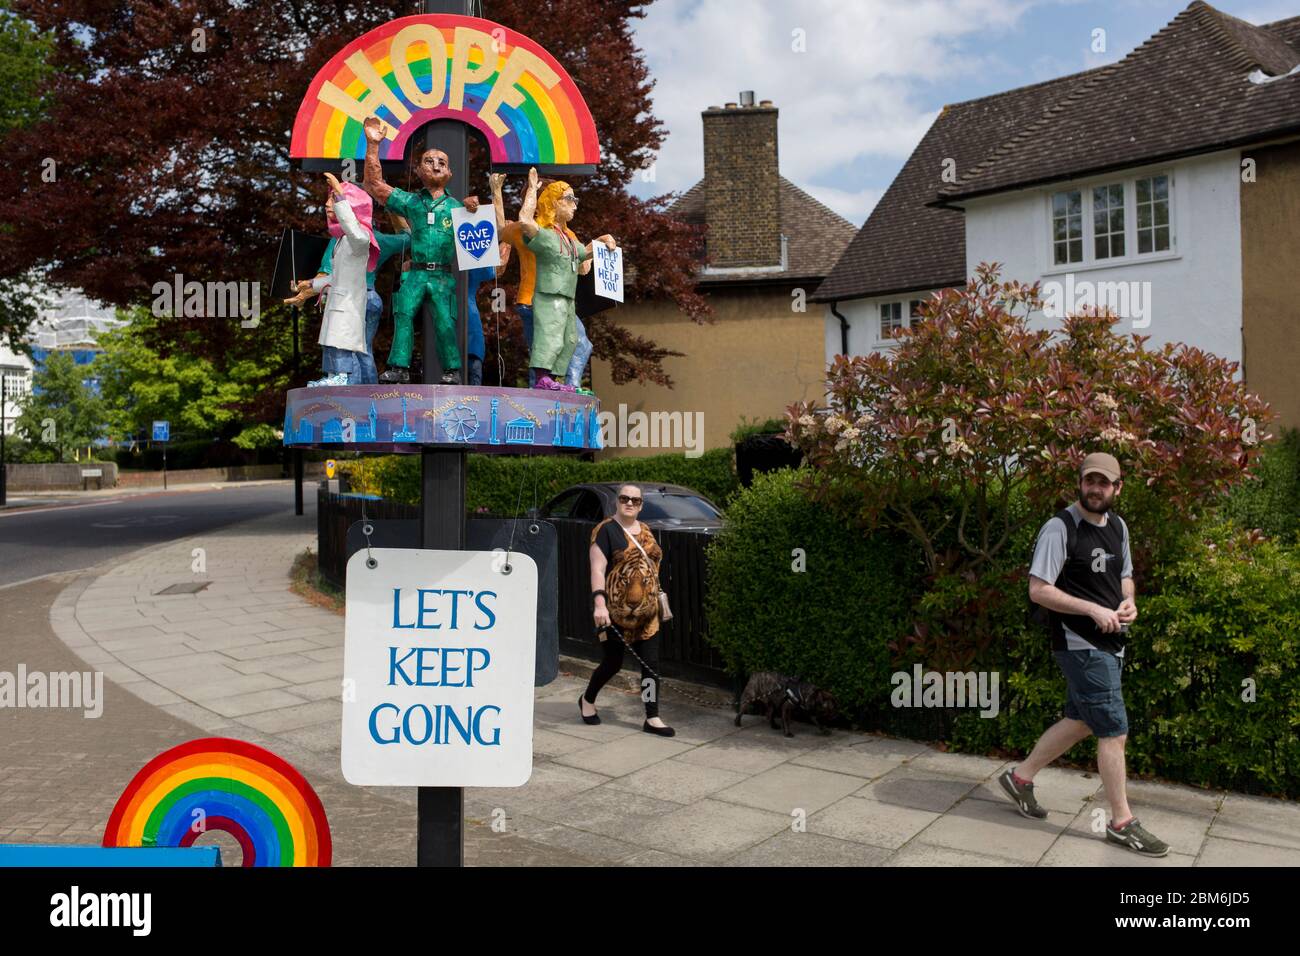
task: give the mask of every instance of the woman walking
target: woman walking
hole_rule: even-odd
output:
[[[594,704],[601,687],[622,667],[626,643],[641,660],[642,689],[646,718],[642,731],[671,738],[676,732],[658,717],[659,682],[657,676],[660,617],[660,591],[658,575],[662,552],[649,528],[637,520],[643,501],[640,488],[631,484],[620,486],[615,515],[602,521],[592,532],[590,549],[591,581],[594,603],[593,620],[603,642],[603,657],[579,702],[580,716],[587,725],[601,723]],[[609,626],[612,622],[621,634],[621,638]]]

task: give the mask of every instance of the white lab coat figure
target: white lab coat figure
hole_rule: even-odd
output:
[[[345,198],[336,198],[333,211],[344,234],[335,244],[332,260],[332,275],[321,277],[313,282],[329,288],[322,317],[319,345],[366,354],[365,317],[367,298],[367,268],[370,252],[369,237]]]

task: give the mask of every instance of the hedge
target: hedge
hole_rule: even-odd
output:
[[[708,548],[707,616],[709,640],[737,673],[772,670],[809,680],[836,695],[841,707],[854,714],[877,710],[888,697],[889,686],[878,679],[890,671],[887,644],[904,627],[917,584],[907,567],[908,545],[885,536],[865,537],[823,508],[806,500],[795,484],[798,471],[789,469],[755,475],[753,486],[739,494],[728,508],[724,528]]]
[[[626,481],[679,484],[695,489],[723,508],[739,488],[732,465],[732,450],[724,448],[707,451],[695,459],[678,454],[613,459],[593,462],[561,455],[505,456],[472,454],[468,456],[466,500],[468,511],[513,516],[522,497],[521,510],[526,511],[536,501],[539,506],[570,485],[589,482]],[[372,457],[340,463],[354,491],[375,494],[390,500],[412,503],[419,501],[420,456],[393,455]]]
[[[889,700],[895,671],[911,672],[912,658],[892,653],[887,643],[908,632],[926,589],[912,545],[887,533],[862,534],[821,506],[810,503],[795,486],[795,471],[761,475],[729,507],[726,527],[709,549],[708,619],[710,639],[738,673],[770,669],[808,679],[837,695],[846,719],[893,733],[947,741],[953,751],[1023,755],[1047,727],[1061,717],[1066,685],[1050,652],[1049,638],[1026,622],[1026,554],[1007,557],[1014,585],[982,615],[996,637],[969,669],[999,675],[999,714],[985,719],[974,709],[893,708]],[[1300,552],[1276,541],[1232,547],[1228,527],[1208,520],[1177,557],[1138,585],[1139,617],[1131,629],[1123,678],[1130,723],[1127,756],[1130,771],[1205,786],[1300,797]],[[1095,739],[1073,748],[1066,759],[1087,762],[1095,757]],[[806,571],[792,571],[795,547],[806,551]]]
[[[1300,431],[1289,429],[1264,447],[1256,477],[1238,486],[1230,495],[1223,509],[1224,516],[1243,529],[1260,529],[1273,538],[1293,539],[1300,530]]]

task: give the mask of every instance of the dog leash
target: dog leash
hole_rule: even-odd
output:
[[[719,703],[715,700],[705,699],[688,691],[681,687],[676,687],[676,693],[702,706],[715,709],[734,709],[734,703]],[[663,679],[636,651],[629,642],[623,641],[625,647],[655,681],[657,689],[663,686]],[[612,640],[622,640],[622,638],[606,638]]]

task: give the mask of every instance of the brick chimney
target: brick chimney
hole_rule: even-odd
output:
[[[708,256],[710,268],[780,266],[781,260],[779,205],[779,173],[777,139],[777,109],[768,99],[755,106],[753,91],[742,91],[738,102],[703,110],[704,174]]]

